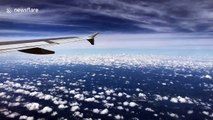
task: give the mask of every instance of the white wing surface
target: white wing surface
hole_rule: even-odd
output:
[[[64,44],[68,43],[81,41],[85,40],[89,41],[93,46],[94,44],[94,40],[95,36],[99,33],[94,33],[94,34],[87,37],[86,39],[78,37],[68,37],[52,38],[42,39],[26,40],[10,41],[0,42],[0,52],[18,51],[26,53],[35,54],[54,54],[55,52],[53,51],[42,48],[42,47],[54,45]]]

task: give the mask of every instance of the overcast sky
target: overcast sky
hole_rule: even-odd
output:
[[[105,44],[109,39],[113,41],[120,40],[130,40],[124,45],[126,46],[130,45],[133,40],[141,41],[150,45],[154,44],[159,45],[154,41],[156,40],[163,44],[168,44],[164,38],[169,41],[169,45],[179,43],[185,45],[194,45],[194,40],[198,41],[197,45],[212,47],[211,39],[213,35],[213,0],[0,0],[0,37],[3,41],[5,37],[16,38],[21,38],[25,37],[29,38],[34,37],[39,37],[48,36],[46,37],[79,34],[89,34],[97,31],[109,37],[99,37],[103,39],[101,45]],[[14,9],[15,8],[28,8],[28,7],[40,9],[38,13],[8,13],[6,12],[8,8]],[[133,46],[138,45],[135,41],[136,44],[132,43]]]

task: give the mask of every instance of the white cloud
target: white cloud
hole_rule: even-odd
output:
[[[162,83],[163,86],[164,84],[164,86],[168,84],[164,83]]]
[[[182,103],[187,103],[187,100],[184,98],[180,96],[177,97],[179,102]]]
[[[115,117],[113,117],[117,120],[119,120],[123,119],[123,116],[119,115],[115,115]]]
[[[29,60],[28,63],[33,64],[49,64],[47,65],[54,64],[83,64],[98,65],[102,65],[111,66],[115,64],[109,60],[112,59],[112,58],[116,60],[116,67],[121,67],[132,66],[136,67],[139,66],[156,65],[160,65],[164,66],[164,65],[176,67],[178,66],[185,67],[198,68],[196,67],[202,68],[213,65],[213,63],[209,62],[201,62],[202,58],[197,58],[193,59],[189,56],[165,56],[161,55],[157,56],[149,55],[141,55],[121,54],[117,54],[112,56],[111,54],[99,55],[94,55],[88,54],[90,55],[83,55],[85,56],[77,55],[73,55],[72,57],[68,56],[63,56],[63,55],[59,57],[57,56],[49,56],[49,58],[43,57],[41,58],[33,57],[33,59],[27,58],[25,58]],[[77,94],[73,97],[79,100],[84,100],[84,95],[82,94]],[[105,93],[103,92],[98,92],[99,95],[103,95]],[[186,62],[181,62],[184,60]]]
[[[23,115],[19,117],[19,120],[34,120],[34,117],[30,116]]]
[[[26,120],[28,117],[29,116],[23,115],[19,117],[19,120]]]
[[[2,98],[6,96],[6,93],[4,92],[0,92],[0,97],[2,97]]]
[[[79,111],[75,111],[77,112],[74,112],[73,116],[82,118],[83,117],[83,113],[80,113]]]
[[[124,106],[128,106],[129,104],[130,103],[126,101],[124,102],[123,103]]]
[[[75,90],[70,90],[69,94],[70,93],[71,94],[75,94],[76,93]]]
[[[78,106],[72,106],[71,109],[72,113],[73,112],[80,109],[80,107]]]
[[[79,103],[77,102],[72,102],[74,103],[70,103],[70,106],[79,106]]]
[[[195,112],[193,110],[189,110],[188,109],[187,114],[193,114]]]
[[[175,103],[184,103],[193,104],[192,100],[188,97],[184,97],[179,96],[175,97],[172,97],[170,100],[170,102]],[[166,99],[169,97],[164,98]]]
[[[112,94],[113,92],[114,94],[114,90],[110,89],[108,90],[107,90],[104,92],[108,95]]]
[[[138,92],[142,90],[140,88],[136,88],[137,93]]]
[[[20,115],[19,113],[15,112],[10,114],[6,117],[13,118],[14,118]]]
[[[17,96],[15,100],[17,102],[23,101],[23,100],[22,96]]]
[[[59,99],[58,103],[59,101],[59,104],[63,104],[63,105],[68,103],[66,102],[68,101]]]
[[[22,89],[18,89],[14,92],[17,93],[19,93],[27,95],[31,93],[30,92],[26,90]]]
[[[35,102],[31,103],[27,103],[26,105],[24,105],[27,109],[31,111],[34,110],[39,110],[39,105],[40,107],[39,103],[33,103]]]
[[[161,97],[164,99],[162,100],[166,100],[170,99],[166,96]]]
[[[179,118],[179,116],[177,114],[173,113],[168,113],[169,115],[170,116],[174,118]]]
[[[205,75],[204,78],[212,80],[211,79],[213,78],[209,75]]]
[[[21,87],[21,84],[19,83],[14,83],[13,86],[19,88],[17,87]]]
[[[138,105],[134,102],[130,102],[129,105],[130,107],[134,107]]]
[[[100,114],[108,114],[109,110],[108,112],[108,109],[105,109],[101,111]]]
[[[105,100],[111,100],[111,97],[109,96],[105,98],[107,99]]]
[[[114,107],[114,103],[105,103],[104,106],[108,108],[110,107]]]
[[[21,104],[18,102],[14,102],[16,103],[9,103],[8,106],[12,107],[19,106]]]
[[[91,118],[83,118],[86,120],[94,120]]]
[[[88,102],[96,102],[95,98],[93,97],[91,98],[86,98],[85,101]]]
[[[118,97],[122,97],[123,95],[123,93],[119,92],[118,95]]]
[[[208,116],[209,114],[209,112],[208,111],[204,111],[202,112],[203,114]]]
[[[84,100],[84,95],[82,94],[77,94],[73,97],[79,100]]]
[[[178,103],[178,99],[173,97],[174,98],[172,98],[169,100],[173,103]]]
[[[97,99],[98,98],[103,98],[103,96],[97,95],[96,95],[93,97]]]
[[[41,110],[39,112],[43,113],[43,114],[52,112],[52,108],[51,108],[47,106],[46,106]]]
[[[93,90],[92,93],[93,94],[97,94],[97,91]]]
[[[63,104],[61,104],[57,107],[62,110],[68,108],[68,106]]]
[[[139,97],[145,100],[146,99],[146,95],[143,93],[139,93],[138,96]]]
[[[34,119],[33,115],[32,117],[27,117],[27,119],[25,120],[34,120]]]
[[[56,116],[58,113],[56,111],[52,113],[51,116]]]
[[[44,98],[44,100],[49,100],[53,98],[53,96],[49,95],[45,95]]]
[[[145,108],[145,110],[151,112],[155,112],[153,109],[149,108]]]
[[[161,26],[157,25],[143,24],[138,24],[136,25],[142,28],[146,28],[152,30],[156,32],[176,32],[175,28],[172,26]]]
[[[121,110],[125,109],[121,106],[118,106],[117,109]]]
[[[94,112],[92,113],[97,113],[97,115],[100,111],[100,110],[96,108],[92,110]]]
[[[35,96],[39,93],[36,91],[31,92],[29,95],[31,96]]]
[[[155,98],[155,100],[158,101],[162,101],[163,99],[161,95],[157,95],[156,93]]]

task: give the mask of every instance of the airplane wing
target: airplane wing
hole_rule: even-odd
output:
[[[54,45],[63,44],[67,43],[80,41],[85,40],[89,41],[93,46],[94,44],[94,40],[95,36],[99,33],[94,33],[86,38],[72,37],[66,37],[54,38],[40,39],[28,40],[10,41],[0,42],[0,53],[3,52],[18,51],[26,53],[35,54],[54,54],[55,52],[53,51],[42,48],[42,47]]]

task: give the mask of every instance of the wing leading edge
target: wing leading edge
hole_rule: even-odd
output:
[[[44,54],[42,55],[50,54],[54,54],[55,52],[53,51],[41,48],[42,47],[55,45],[68,43],[72,42],[76,42],[85,40],[89,41],[92,45],[94,45],[95,37],[98,33],[94,33],[86,38],[74,37],[68,37],[52,38],[42,39],[28,40],[10,41],[0,42],[0,53],[3,52],[18,51],[26,53],[35,54]]]

